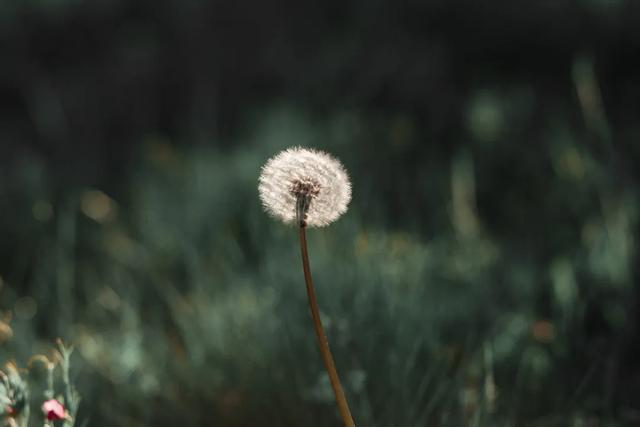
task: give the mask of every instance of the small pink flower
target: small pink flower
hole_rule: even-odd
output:
[[[58,401],[54,399],[51,399],[44,402],[42,406],[42,409],[45,415],[48,420],[61,420],[66,418],[66,414],[64,406]]]

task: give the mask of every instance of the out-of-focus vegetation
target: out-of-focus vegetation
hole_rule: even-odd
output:
[[[77,420],[92,426],[193,425],[338,426],[331,391],[316,349],[307,307],[295,231],[269,219],[260,209],[255,182],[264,161],[282,148],[300,144],[330,151],[342,160],[354,181],[354,200],[345,217],[327,229],[309,232],[311,260],[328,335],[358,426],[624,426],[640,424],[639,303],[637,251],[640,69],[640,11],[634,1],[474,2],[324,2],[314,5],[286,2],[145,2],[60,0],[56,1],[3,1],[0,5],[0,207],[0,358],[24,366],[32,354],[45,353],[58,335],[77,348],[71,376],[83,398]]]

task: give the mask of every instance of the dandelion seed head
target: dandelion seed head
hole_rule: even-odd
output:
[[[333,222],[346,212],[351,196],[351,185],[346,170],[339,161],[327,153],[315,150],[298,147],[294,147],[281,152],[267,161],[263,167],[259,180],[259,188],[260,198],[265,209],[270,215],[288,224],[296,223],[301,202],[304,204],[304,221],[307,226],[316,227],[325,226]]]

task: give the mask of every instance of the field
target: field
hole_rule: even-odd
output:
[[[310,257],[321,315],[356,424],[369,427],[468,426],[527,426],[618,427],[640,425],[638,217],[640,68],[632,61],[640,52],[639,10],[630,1],[559,1],[554,8],[519,2],[481,6],[467,0],[456,6],[434,0],[399,6],[384,2],[271,7],[247,0],[236,6],[219,2],[96,2],[61,0],[0,5],[0,344],[0,362],[29,388],[29,395],[15,394],[16,382],[0,384],[0,415],[5,425],[21,425],[30,406],[29,425],[43,425],[42,401],[55,397],[74,413],[65,426],[339,426],[339,417],[313,334],[295,229],[275,221],[264,212],[258,194],[258,177],[265,161],[288,146],[314,147],[336,155],[349,172],[354,194],[347,212],[332,226],[308,231]],[[66,384],[64,357],[66,346],[73,346]],[[55,364],[53,387],[48,385],[48,362]],[[77,414],[74,408],[74,389],[80,396]]]

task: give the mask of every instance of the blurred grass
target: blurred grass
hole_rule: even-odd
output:
[[[92,426],[193,425],[338,426],[329,385],[316,349],[307,308],[295,232],[269,219],[260,208],[255,183],[264,160],[291,144],[327,149],[344,162],[354,182],[354,198],[348,214],[330,228],[309,232],[311,262],[329,338],[358,426],[631,426],[640,424],[639,299],[637,250],[640,147],[637,118],[639,33],[637,1],[601,0],[538,2],[442,2],[326,1],[313,6],[243,0],[238,3],[201,1],[167,2],[8,0],[0,3],[0,361],[16,360],[23,367],[31,354],[48,352],[56,336],[76,345],[71,373],[83,399],[78,420]]]
[[[535,147],[507,145],[501,138],[516,131],[505,128],[507,108],[499,94],[483,92],[470,100],[469,126],[478,143],[453,151],[417,151],[410,118],[392,118],[367,128],[368,118],[347,111],[319,121],[286,106],[274,107],[231,148],[181,147],[151,135],[126,169],[126,193],[116,198],[97,188],[71,188],[55,193],[45,164],[28,155],[5,171],[1,191],[6,208],[2,213],[2,233],[13,245],[3,245],[2,308],[14,313],[10,325],[15,336],[0,346],[1,357],[22,360],[48,346],[54,335],[76,344],[79,356],[73,374],[83,399],[80,415],[96,426],[175,425],[338,425],[329,385],[317,353],[308,314],[294,231],[270,220],[261,210],[255,186],[260,167],[268,156],[289,145],[309,145],[328,150],[342,159],[353,177],[355,198],[347,215],[331,228],[310,232],[310,253],[321,308],[332,348],[358,424],[370,426],[591,425],[622,426],[637,423],[638,364],[633,362],[635,299],[635,239],[638,193],[619,185],[607,172],[608,167],[561,122],[548,127],[549,138]]]

